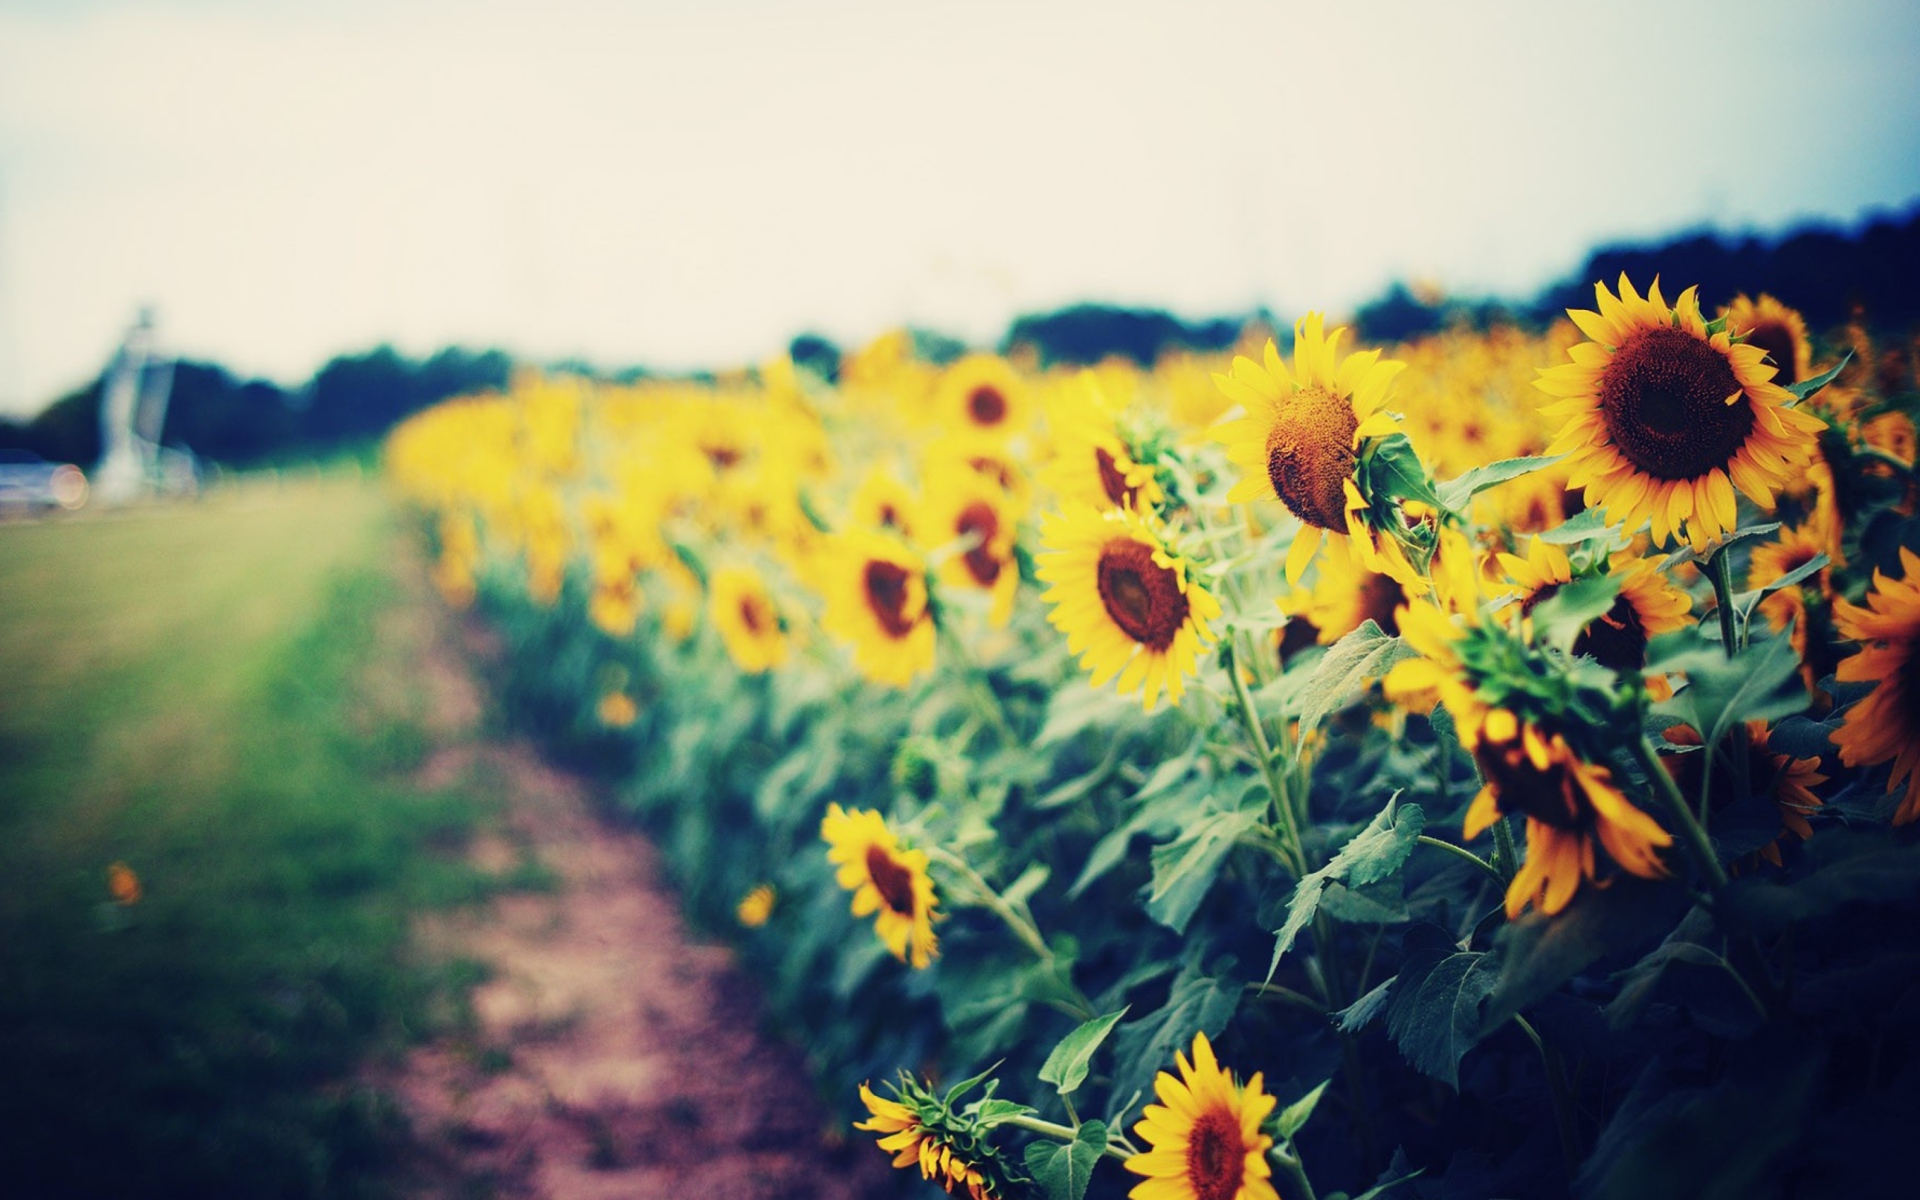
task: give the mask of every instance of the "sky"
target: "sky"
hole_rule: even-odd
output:
[[[331,355],[387,342],[417,355],[449,343],[504,347],[521,356],[674,369],[760,361],[808,329],[852,345],[905,321],[992,342],[1014,315],[1083,300],[1155,305],[1186,313],[1348,311],[1397,278],[1433,280],[1454,293],[1525,295],[1574,271],[1595,243],[1702,226],[1773,232],[1804,218],[1855,219],[1920,199],[1920,3],[1900,0],[1725,5],[1508,3],[928,2],[491,3],[486,0],[0,0],[0,413],[33,411],[98,373],[139,306],[153,304],[167,350],[294,383]]]

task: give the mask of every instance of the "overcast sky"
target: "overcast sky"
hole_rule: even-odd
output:
[[[906,320],[989,340],[1013,314],[1085,298],[1167,306],[1185,313],[1351,307],[1396,277],[1433,278],[1453,291],[1527,293],[1573,269],[1596,241],[1699,225],[1772,230],[1809,215],[1846,219],[1920,198],[1920,5],[1911,0],[1812,4],[1276,3],[793,3],[722,0],[675,6],[584,0],[510,4],[470,0],[0,1],[0,411],[32,410],[97,372],[140,303],[155,304],[167,348],[292,382],[330,355],[387,340],[415,353],[455,341],[529,355],[677,367],[758,360],[809,327],[851,343]]]

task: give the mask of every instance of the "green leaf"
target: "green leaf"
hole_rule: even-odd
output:
[[[1086,1079],[1092,1057],[1114,1027],[1129,1009],[1123,1008],[1118,1011],[1086,1022],[1067,1035],[1051,1052],[1039,1073],[1040,1080],[1054,1085],[1060,1095],[1065,1096],[1076,1090]]]
[[[1300,880],[1289,903],[1287,919],[1278,931],[1275,949],[1266,979],[1270,982],[1282,957],[1312,918],[1328,885],[1338,880],[1359,887],[1388,877],[1406,861],[1426,823],[1423,807],[1412,803],[1385,807],[1323,867]]]
[[[1487,953],[1460,950],[1438,927],[1421,926],[1408,935],[1406,953],[1388,1005],[1388,1032],[1410,1064],[1425,1074],[1457,1089],[1459,1060],[1482,1039],[1486,1031],[1481,1009],[1495,986],[1495,971]]]
[[[1438,509],[1444,506],[1415,450],[1404,433],[1394,433],[1373,441],[1366,455],[1367,478],[1370,485],[1368,499],[1377,502],[1386,497],[1417,501]]]
[[[1153,848],[1151,859],[1154,876],[1147,890],[1145,907],[1150,917],[1176,932],[1182,934],[1241,835],[1259,823],[1260,813],[1254,810],[1216,814],[1188,830],[1176,841]]]
[[[1607,521],[1604,508],[1589,508],[1558,526],[1539,534],[1541,541],[1551,544],[1568,545],[1583,543],[1604,536],[1610,538],[1616,534],[1616,528]]]
[[[1583,887],[1565,910],[1551,917],[1534,911],[1502,927],[1497,939],[1498,973],[1485,1016],[1489,1033],[1605,955],[1648,941],[1658,930],[1670,928],[1685,898],[1676,886],[1622,876],[1606,889]]]
[[[1473,496],[1484,490],[1537,471],[1560,461],[1562,455],[1549,458],[1532,456],[1502,460],[1469,470],[1457,477],[1439,485],[1438,492],[1442,504],[1450,511],[1461,512]]]
[[[1338,1028],[1343,1032],[1351,1033],[1362,1029],[1384,1012],[1396,977],[1390,977],[1349,1006],[1335,1015],[1339,1017]]]
[[[1743,625],[1750,621],[1752,613],[1766,596],[1782,589],[1796,585],[1813,576],[1829,565],[1830,559],[1824,554],[1820,554],[1774,580],[1756,589],[1736,593],[1733,598],[1734,610]]]
[[[1382,677],[1398,662],[1418,654],[1400,638],[1386,635],[1370,618],[1357,629],[1336,641],[1321,658],[1299,695],[1300,715],[1297,737],[1303,739],[1331,713],[1348,702],[1372,680]]]
[[[1233,1017],[1245,992],[1242,980],[1231,971],[1230,959],[1218,965],[1227,977],[1219,978],[1204,973],[1196,961],[1190,961],[1173,983],[1163,1007],[1119,1027],[1114,1035],[1116,1070],[1111,1095],[1115,1104],[1124,1103],[1133,1094],[1151,1095],[1154,1077],[1161,1069],[1172,1070],[1174,1052],[1188,1050],[1198,1032],[1215,1038]]]
[[[1105,1123],[1091,1119],[1080,1126],[1073,1142],[1037,1141],[1028,1146],[1025,1153],[1026,1166],[1049,1200],[1082,1200],[1087,1190],[1093,1169],[1107,1148],[1108,1132]]]
[[[1280,1111],[1277,1120],[1277,1127],[1282,1139],[1290,1139],[1307,1123],[1330,1081],[1323,1081],[1304,1096]]]
[[[1880,829],[1832,828],[1803,845],[1802,855],[1807,873],[1787,881],[1761,875],[1738,880],[1723,893],[1729,919],[1741,921],[1766,934],[1855,905],[1884,905],[1912,901],[1920,885],[1920,844],[1903,844],[1897,836]]]
[[[1045,864],[1036,862],[1029,865],[1015,881],[1003,890],[1002,895],[1007,903],[1018,906],[1023,905],[1043,886],[1050,876],[1050,868]]]
[[[1686,684],[1672,698],[1653,707],[1657,715],[1677,717],[1699,731],[1707,748],[1715,747],[1736,723],[1753,720],[1774,720],[1799,713],[1807,707],[1808,697],[1798,675],[1801,660],[1783,633],[1755,643],[1729,659],[1717,646],[1672,655],[1657,664],[1659,670],[1685,672]]]
[[[1537,640],[1569,652],[1583,630],[1593,621],[1607,614],[1613,606],[1622,585],[1622,579],[1609,573],[1576,580],[1560,587],[1533,609],[1530,615]]]
[[[1016,1116],[1032,1115],[1038,1110],[1014,1101],[996,1098],[978,1100],[966,1110],[982,1128],[990,1128]]]
[[[1339,882],[1327,884],[1320,898],[1320,910],[1332,919],[1351,924],[1386,925],[1398,924],[1409,919],[1409,911],[1401,888],[1384,881],[1364,888],[1355,888]]]
[[[1811,379],[1797,383],[1784,385],[1797,399],[1803,401],[1821,390],[1836,379],[1853,357],[1850,349],[1839,363],[1829,370]]]

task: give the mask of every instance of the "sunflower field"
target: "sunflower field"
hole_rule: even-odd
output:
[[[841,1135],[875,1140],[905,1185],[974,1198],[1237,1200],[1495,1196],[1672,1197],[1886,1194],[1920,1082],[1920,578],[1912,353],[1855,325],[1817,338],[1778,300],[1641,292],[1625,277],[1552,329],[1457,330],[1401,346],[1363,348],[1315,313],[1274,337],[1252,329],[1237,354],[1069,369],[981,353],[934,361],[898,332],[846,356],[831,380],[782,360],[719,378],[615,385],[540,374],[420,413],[390,437],[387,470],[429,530],[444,595],[479,610],[504,641],[496,697],[511,721],[611,779],[610,793],[656,836],[698,921],[729,932],[779,1027],[808,1049]]]

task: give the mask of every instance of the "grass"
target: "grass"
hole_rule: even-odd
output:
[[[391,660],[410,649],[384,634],[409,601],[391,566],[400,535],[373,486],[339,476],[240,484],[193,503],[120,515],[0,528],[0,1064],[0,1190],[11,1196],[351,1196],[380,1194],[405,1125],[387,1099],[355,1077],[370,1058],[394,1051],[457,1008],[471,964],[426,965],[408,949],[409,917],[423,909],[473,901],[498,886],[455,852],[493,809],[484,797],[420,793],[405,776],[429,748],[424,695]],[[105,871],[118,860],[137,872],[145,896],[131,907],[110,902]]]

